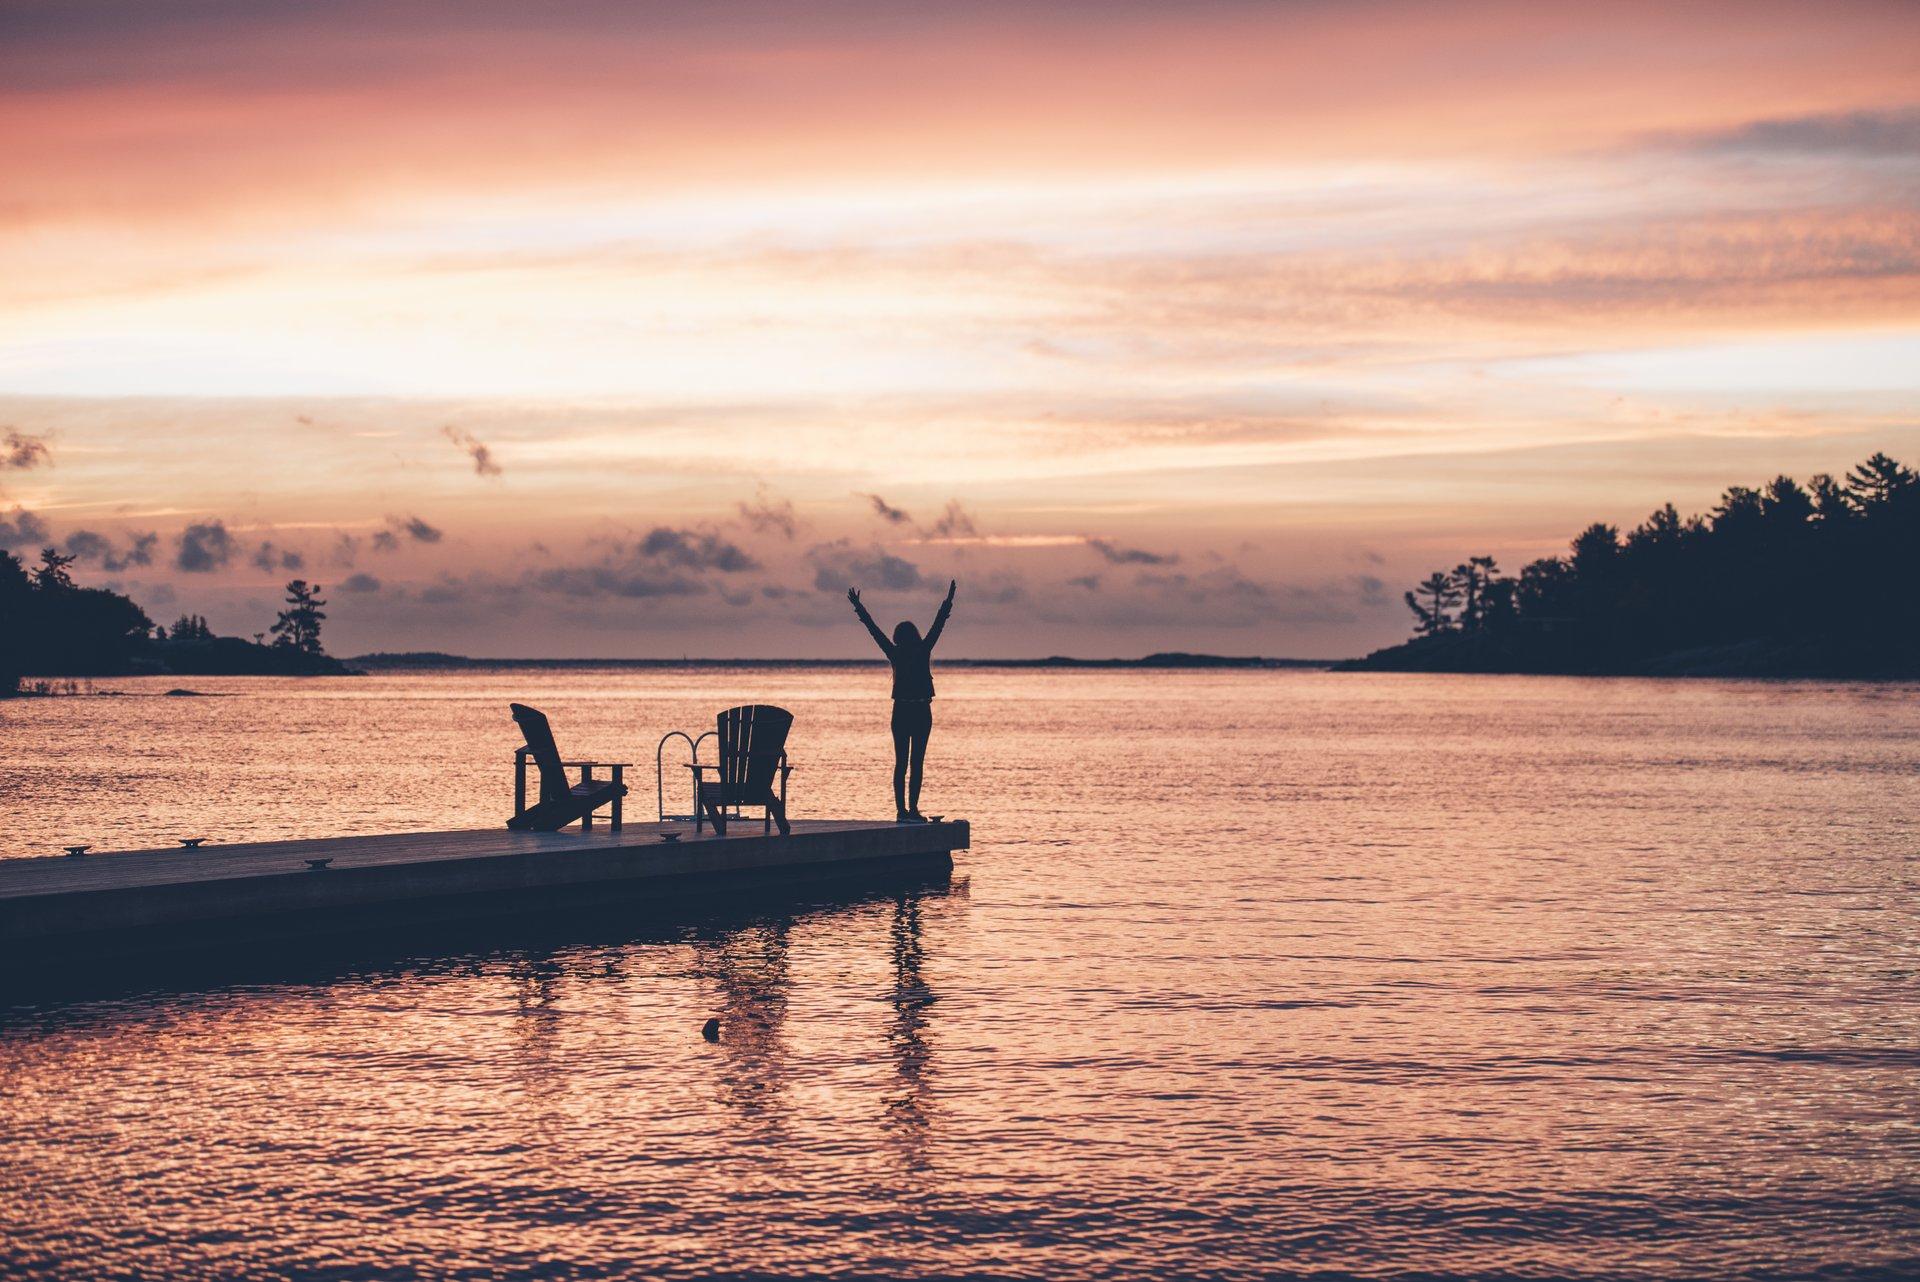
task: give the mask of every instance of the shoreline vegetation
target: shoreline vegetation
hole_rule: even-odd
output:
[[[319,587],[296,578],[287,585],[286,605],[270,628],[252,640],[214,635],[203,616],[183,615],[170,627],[155,624],[133,599],[108,589],[80,587],[68,571],[75,558],[47,546],[33,571],[8,552],[0,551],[0,698],[23,696],[65,696],[94,692],[71,679],[131,675],[357,675],[352,668],[325,653],[319,637],[325,615]]]
[[[1333,666],[1339,671],[1901,679],[1920,677],[1920,475],[1878,452],[1840,479],[1816,474],[1804,487],[1783,474],[1760,488],[1730,487],[1710,514],[1683,518],[1669,502],[1623,537],[1615,526],[1595,522],[1573,539],[1568,555],[1534,560],[1516,576],[1502,575],[1492,556],[1473,556],[1450,572],[1437,570],[1404,596],[1417,624],[1411,641]]]

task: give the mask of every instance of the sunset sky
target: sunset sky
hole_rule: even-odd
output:
[[[1630,526],[1661,501],[1704,511],[1725,485],[1843,469],[1877,449],[1920,463],[1920,4],[949,3],[310,3],[0,0],[0,546],[74,550],[82,582],[125,589],[159,618],[200,611],[222,632],[261,632],[293,573],[326,585],[331,650],[438,649],[481,655],[865,656],[842,593],[862,585],[880,618],[930,617],[949,575],[962,581],[952,655],[1133,654],[1172,648],[1303,656],[1351,655],[1405,636],[1404,586],[1482,551],[1514,570],[1598,518]]]

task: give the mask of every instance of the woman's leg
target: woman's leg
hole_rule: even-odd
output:
[[[921,706],[921,714],[913,728],[909,744],[911,773],[907,807],[910,813],[918,813],[923,774],[924,759],[932,722],[930,704]]]
[[[891,726],[894,748],[893,786],[897,813],[903,815],[907,812],[906,781],[910,754],[911,724],[909,718],[904,715],[905,710],[901,704],[895,703]]]

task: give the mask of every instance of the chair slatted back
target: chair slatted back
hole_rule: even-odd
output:
[[[525,739],[526,747],[534,758],[540,773],[540,793],[542,801],[566,797],[570,788],[550,724],[545,714],[527,705],[511,703],[511,712]]]
[[[768,705],[750,705],[728,709],[717,715],[716,723],[719,752],[719,773],[725,796],[748,803],[771,794],[776,771],[783,755],[793,716],[784,709]]]

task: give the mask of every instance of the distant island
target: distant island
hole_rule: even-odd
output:
[[[347,661],[354,667],[370,671],[487,668],[721,667],[845,667],[883,665],[884,659],[733,659],[711,658],[478,658],[432,651],[427,652],[373,653],[356,656]],[[1183,652],[1161,652],[1138,658],[1087,659],[1059,656],[1025,659],[942,659],[942,667],[1017,668],[1108,668],[1127,669],[1266,668],[1327,669],[1335,661],[1198,654]]]
[[[24,678],[131,675],[346,675],[353,669],[326,654],[319,640],[325,605],[317,587],[297,578],[287,585],[286,605],[270,628],[252,640],[214,635],[203,616],[182,615],[171,628],[154,624],[142,608],[125,595],[105,589],[78,587],[68,571],[74,559],[48,546],[31,572],[14,555],[0,550],[0,699],[22,693]]]
[[[1491,556],[1474,556],[1450,571],[1436,571],[1404,596],[1417,621],[1413,640],[1336,666],[1348,671],[1881,678],[1920,678],[1920,476],[1882,452],[1838,479],[1814,475],[1804,487],[1783,474],[1759,488],[1729,488],[1709,515],[1683,518],[1669,502],[1622,538],[1616,526],[1594,523],[1573,539],[1569,555],[1535,560],[1514,577],[1502,575]]]

